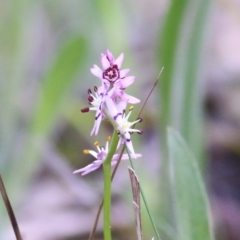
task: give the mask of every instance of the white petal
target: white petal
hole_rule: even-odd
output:
[[[134,104],[136,104],[140,102],[140,100],[125,93],[126,92],[120,91],[122,92],[118,92],[118,95],[121,100],[126,101],[129,103]]]
[[[90,164],[83,168],[77,170],[72,173],[74,174],[79,173],[83,173],[81,175],[83,176],[97,169],[102,165],[102,161],[100,160],[95,160],[94,162]]]
[[[117,65],[119,69],[121,68],[124,57],[124,55],[122,52],[119,57],[115,60],[115,64]]]
[[[90,172],[94,171],[100,167],[101,165],[98,166],[96,165],[91,168],[83,172],[81,175],[84,176],[90,173]]]
[[[117,150],[121,144],[122,140],[123,139],[119,138],[118,145],[117,146]]]
[[[90,134],[90,136],[95,135],[97,135],[99,129],[102,119],[102,115],[100,111],[99,110],[96,114],[97,117],[100,112],[100,116],[95,120],[93,128]]]
[[[90,107],[89,110],[93,111],[97,111],[99,107]]]
[[[104,55],[101,59],[102,66],[104,70],[105,70],[110,67],[110,64],[108,60],[106,55]]]
[[[120,101],[116,106],[118,112],[122,112],[121,113],[125,110],[126,110],[127,104],[129,102],[125,101]]]
[[[87,171],[87,170],[92,168],[93,164],[92,163],[86,166],[87,167],[81,168],[79,169],[74,171],[73,174],[80,173]]]
[[[132,157],[133,155],[133,158],[136,158],[136,154],[135,154],[131,139],[130,133],[126,132],[124,135],[124,138],[126,146],[129,150],[131,154]]]
[[[135,154],[135,159],[142,157],[142,154]],[[134,155],[131,154],[131,158],[134,158]],[[126,154],[127,156],[128,158],[128,154]],[[124,153],[124,155],[125,155],[125,154]]]
[[[114,83],[114,85],[119,87],[120,88],[124,88],[124,89],[131,85],[135,80],[135,77],[133,76],[128,76],[130,77],[125,77],[127,78],[120,79]]]
[[[118,112],[114,103],[112,99],[108,96],[106,96],[106,102],[107,108],[111,116],[112,117],[116,116],[118,113]]]
[[[112,159],[112,161],[115,161],[119,159],[120,154],[115,154]],[[129,160],[129,158],[128,154],[123,154],[121,160]],[[140,154],[135,154],[135,158],[139,158],[143,156]],[[131,157],[134,158],[134,155],[131,154]]]
[[[94,150],[89,150],[89,154],[90,154],[95,158],[97,159],[97,152],[93,151]]]
[[[110,85],[109,81],[105,80],[106,79],[101,79],[102,84],[99,88],[98,86],[98,92],[99,96],[101,94],[105,95],[102,97],[102,101],[104,101],[104,98],[110,86]]]
[[[110,63],[113,63],[115,60],[111,52],[107,49],[107,58],[109,59]]]
[[[129,73],[130,69],[123,69],[125,70],[121,70],[120,73],[120,78],[123,78]]]
[[[102,70],[96,65],[94,65],[94,67],[90,69],[91,73],[97,77],[101,79],[103,74]]]

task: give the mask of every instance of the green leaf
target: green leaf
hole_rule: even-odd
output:
[[[166,18],[163,30],[159,55],[161,59],[161,66],[165,68],[161,77],[161,101],[162,109],[161,116],[165,127],[171,125],[180,132],[193,151],[199,161],[203,158],[203,110],[203,95],[204,83],[202,63],[205,51],[205,40],[208,29],[208,19],[210,4],[210,0],[173,0]]]
[[[207,32],[208,22],[208,15],[210,7],[210,0],[172,0],[170,4],[161,35],[161,41],[159,41],[159,66],[164,68],[159,86],[161,121],[164,130],[161,134],[162,138],[162,148],[163,158],[160,176],[160,191],[162,194],[159,210],[160,221],[172,222],[171,204],[168,193],[169,183],[167,168],[167,156],[166,152],[167,146],[167,134],[165,130],[170,125],[180,132],[196,157],[202,170],[204,163],[204,146],[203,115],[203,96],[204,82],[202,65],[205,47],[205,40]]]
[[[82,37],[74,37],[73,39],[69,40],[61,50],[58,56],[46,76],[40,97],[39,102],[37,106],[33,127],[33,132],[38,133],[45,134],[49,130],[57,116],[57,114],[62,105],[64,99],[66,95],[69,91],[81,66],[86,58],[86,43]]]
[[[182,138],[175,130],[169,128],[167,139],[169,155],[170,179],[170,186],[172,191],[173,201],[173,208],[177,233],[175,239],[178,240],[214,240],[213,236],[211,224],[209,205],[203,180],[201,176],[200,171],[195,158]]]

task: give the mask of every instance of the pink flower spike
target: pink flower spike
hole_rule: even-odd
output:
[[[110,90],[108,94],[115,102],[117,102],[119,97],[121,101],[128,101],[128,102],[133,104],[138,103],[141,101],[136,98],[131,96],[124,93],[124,90],[128,87],[135,81],[135,77],[131,76],[127,77],[128,72],[129,73],[130,69],[126,69],[120,70],[124,58],[124,54],[123,53],[115,60],[112,54],[108,49],[106,54],[101,53],[101,61],[103,70],[102,70],[96,65],[93,66],[90,70],[93,75],[97,77],[101,80],[103,85],[105,85],[107,90],[110,89]]]
[[[99,80],[105,81],[103,80],[110,82],[110,83],[114,83],[117,80],[125,77],[129,71],[129,69],[122,70],[120,71],[121,66],[124,58],[124,54],[123,53],[115,60],[112,54],[108,49],[106,54],[101,54],[101,62],[103,70],[101,70],[98,66],[94,65],[91,69],[92,74],[101,79]]]

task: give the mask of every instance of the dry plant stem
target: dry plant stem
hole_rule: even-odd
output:
[[[103,205],[103,199],[101,203],[99,206],[98,211],[95,218],[94,224],[89,236],[88,240],[93,240],[96,230],[100,215]],[[138,119],[140,117],[143,110],[148,100],[156,86],[159,80],[161,74],[164,68],[162,68],[159,73],[157,78],[154,84],[142,106],[137,116]],[[125,145],[124,145],[121,151],[119,158],[115,167],[112,174],[112,179],[111,179],[112,181],[115,175],[121,160],[123,154],[125,150]],[[133,127],[134,128],[135,124]]]
[[[12,208],[9,200],[7,194],[6,190],[4,186],[4,184],[0,173],[0,188],[1,194],[7,210],[12,226],[17,240],[22,240],[22,239],[17,222]]]
[[[158,240],[161,240],[159,234],[157,230],[157,228],[153,220],[152,216],[148,207],[144,192],[143,191],[141,187],[141,185],[139,185],[140,187],[140,192],[145,206],[149,217],[155,233]],[[132,161],[130,152],[126,145],[125,144],[127,153],[128,154],[130,163],[133,170],[135,171],[135,169]]]

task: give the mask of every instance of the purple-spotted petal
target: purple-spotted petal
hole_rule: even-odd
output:
[[[130,133],[126,132],[124,135],[124,137],[125,143],[130,152],[134,159],[135,158],[136,160],[136,154],[135,154],[131,139]]]

